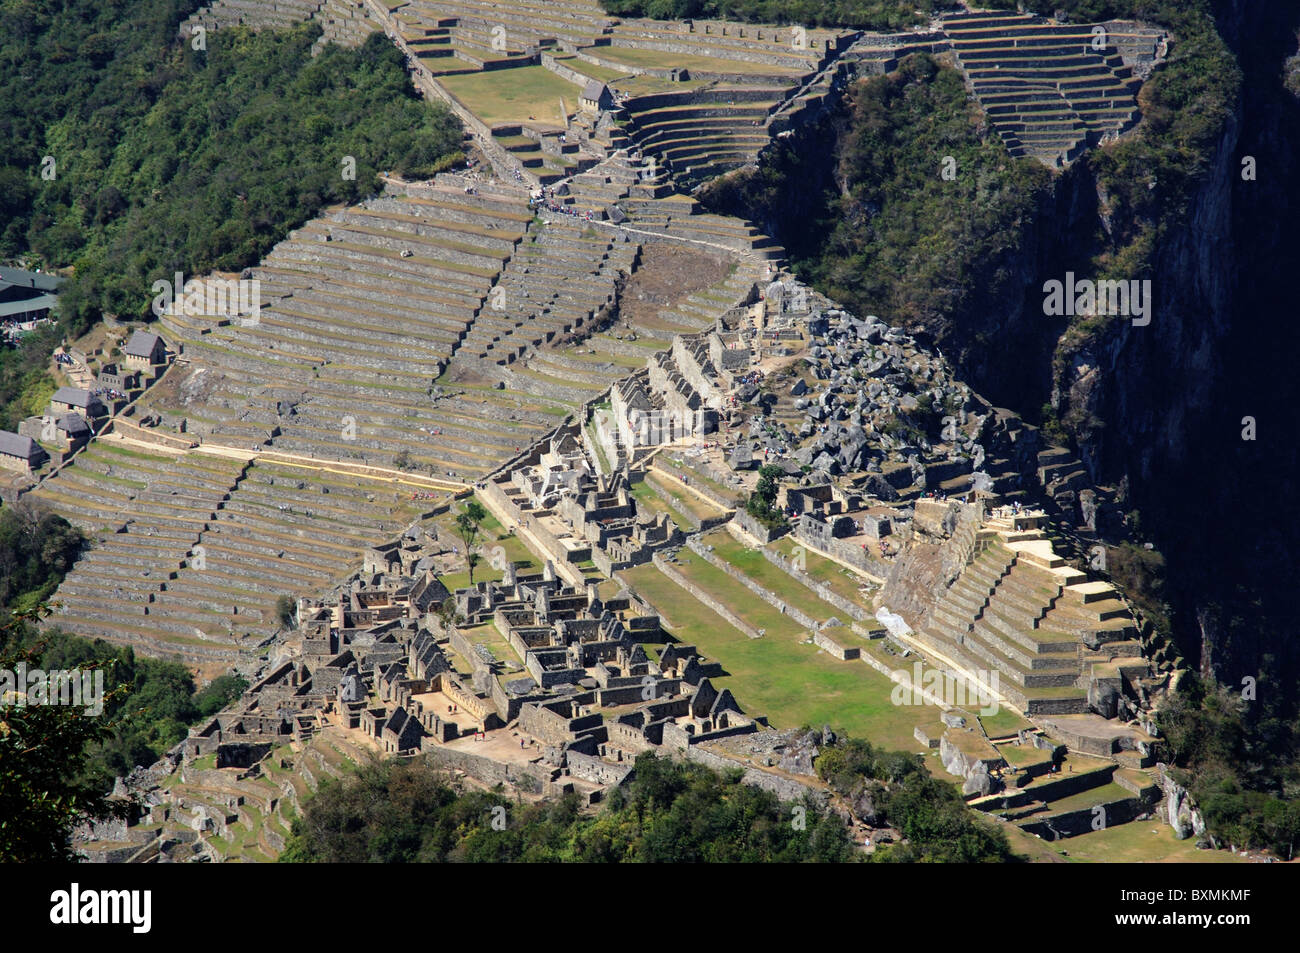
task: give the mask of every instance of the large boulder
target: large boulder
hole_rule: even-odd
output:
[[[982,762],[977,762],[964,782],[962,789],[963,795],[972,795],[985,796],[992,792],[992,782],[986,765]]]
[[[883,821],[883,815],[878,805],[880,791],[876,785],[865,785],[853,798],[851,804],[853,814],[859,821],[872,827],[879,826]]]

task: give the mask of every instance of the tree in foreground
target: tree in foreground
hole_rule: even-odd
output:
[[[16,697],[0,698],[0,862],[65,862],[77,859],[71,846],[71,832],[84,822],[125,816],[130,804],[108,797],[102,788],[87,780],[82,770],[88,749],[112,735],[107,716],[87,714],[84,708],[35,704],[18,706]],[[0,626],[0,669],[14,673],[20,664],[31,670],[41,666],[39,653],[20,646],[30,624],[41,616],[41,609],[15,614]]]

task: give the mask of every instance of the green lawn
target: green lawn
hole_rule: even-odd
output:
[[[1178,841],[1169,826],[1157,820],[1135,821],[1055,842],[1046,842],[1010,824],[1002,825],[1014,850],[1036,860],[1064,860],[1068,862],[1140,863],[1239,863],[1245,861],[1227,851],[1203,850],[1195,848],[1195,838]]]
[[[735,499],[741,492],[738,488],[730,487],[723,484],[679,460],[672,460],[673,464],[681,470],[690,480],[692,485],[697,484],[704,485],[725,500],[730,501]]]
[[[660,611],[667,627],[676,640],[696,645],[705,656],[722,664],[726,674],[717,684],[731,689],[740,704],[749,714],[765,714],[777,729],[826,724],[893,750],[917,751],[913,728],[938,721],[936,710],[930,706],[895,706],[891,701],[892,681],[860,662],[841,662],[804,643],[789,631],[789,619],[782,619],[787,629],[780,635],[772,630],[762,639],[749,639],[650,566],[640,566],[623,574],[636,591]]]
[[[764,631],[767,635],[792,639],[803,639],[809,635],[807,629],[762,600],[740,583],[688,550],[682,549],[677,555],[680,565],[674,568],[720,601],[745,622]]]
[[[1112,782],[1048,803],[1049,810],[1053,813],[1060,813],[1085,809],[1090,809],[1096,805],[1133,798],[1133,794],[1116,783]]]
[[[645,482],[649,484],[651,489],[655,489],[679,501],[698,519],[705,519],[722,515],[723,510],[696,494],[682,488],[679,482],[660,471],[652,469],[652,475],[648,475]]]
[[[631,486],[631,494],[640,506],[655,514],[662,512],[667,514],[674,524],[685,532],[691,532],[691,526],[678,512],[673,509],[658,495],[650,484],[645,481],[639,481]]]
[[[1046,763],[1050,760],[1051,756],[1049,751],[1027,745],[1007,744],[997,745],[997,750],[1012,767],[1027,767]]]
[[[1008,708],[1000,708],[995,714],[987,716],[983,715],[979,716],[985,731],[992,738],[1006,737],[1023,729],[1032,728],[1032,723]]]
[[[872,600],[858,588],[870,582],[842,565],[807,549],[789,537],[783,537],[770,545],[788,557],[792,557],[797,547],[801,550],[804,566],[804,572],[818,582],[824,583],[837,595],[870,609]]]
[[[714,554],[738,569],[746,576],[776,594],[787,603],[821,622],[835,615],[847,623],[843,613],[819,598],[810,590],[766,559],[759,549],[751,548],[741,543],[724,530],[720,529],[705,535],[701,541],[714,547]]]
[[[578,106],[578,87],[541,66],[522,67],[440,77],[439,81],[458,98],[479,118],[489,125],[514,122],[562,128],[566,125],[566,115],[575,112]],[[561,99],[565,111],[561,113]]]

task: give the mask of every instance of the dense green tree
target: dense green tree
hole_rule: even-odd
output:
[[[1287,861],[1294,857],[1300,831],[1300,739],[1300,723],[1282,716],[1286,687],[1265,675],[1236,688],[1211,682],[1188,673],[1158,715],[1161,755],[1175,766],[1174,776],[1189,790],[1201,810],[1209,833],[1224,844],[1270,850]]]
[[[761,467],[758,472],[758,480],[754,490],[745,503],[745,511],[768,527],[775,528],[784,526],[786,522],[785,517],[775,505],[778,488],[778,481],[783,472],[778,466],[768,464]]]
[[[295,824],[283,861],[452,862],[750,862],[843,861],[855,858],[842,820],[811,805],[800,805],[802,816],[767,792],[740,783],[740,771],[723,776],[700,766],[662,759],[648,753],[638,758],[634,778],[612,794],[596,814],[584,813],[573,794],[538,804],[518,803],[491,792],[455,793],[428,760],[372,762],[350,779],[324,782]]]
[[[0,509],[0,610],[12,607],[31,609],[46,598],[61,581],[86,544],[85,534],[38,503],[23,498],[18,504]]]
[[[332,202],[353,202],[376,189],[379,170],[423,177],[458,161],[461,127],[447,109],[423,102],[410,84],[400,52],[379,32],[356,51],[329,45],[315,58],[310,51],[320,27],[310,23],[284,32],[225,29],[209,36],[207,52],[195,52],[177,38],[177,25],[198,4],[169,0],[95,2],[74,0],[63,4],[2,4],[0,12],[0,135],[9,146],[0,163],[0,258],[33,250],[51,267],[76,267],[59,303],[66,330],[79,334],[104,312],[147,318],[153,281],[253,265],[282,236]],[[58,69],[32,69],[37,63],[58,63]]]
[[[878,750],[863,739],[841,739],[834,745],[823,749],[815,764],[818,774],[836,792],[854,801],[866,791],[885,820],[904,834],[907,841],[878,851],[872,858],[879,862],[1004,862],[1018,859],[1011,851],[1004,834],[970,811],[951,783],[931,777],[918,755]]]
[[[82,822],[124,815],[125,805],[106,799],[107,790],[80,769],[89,750],[112,736],[109,720],[80,708],[49,705],[17,705],[16,699],[0,698],[0,862],[33,862],[66,861],[74,859],[69,840],[72,830]],[[42,659],[35,652],[22,648],[20,642],[39,613],[35,611],[15,614],[0,624],[0,669],[14,672],[21,663],[30,669],[43,667]]]

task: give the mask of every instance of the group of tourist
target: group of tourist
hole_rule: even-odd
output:
[[[562,205],[545,198],[530,198],[530,209],[543,208],[553,213],[566,215],[583,221],[590,222],[595,221],[592,210],[581,211],[571,207]]]

